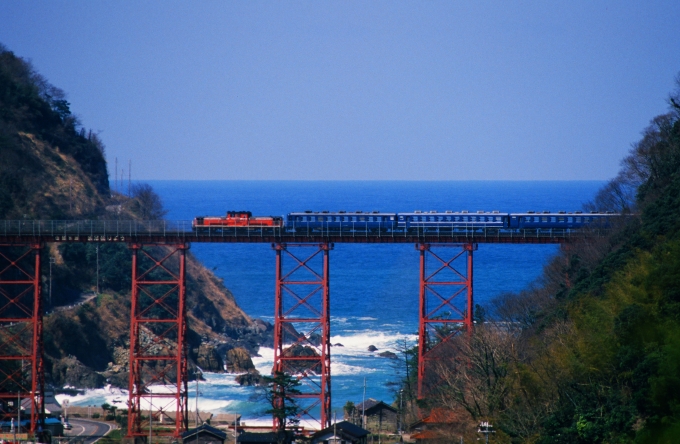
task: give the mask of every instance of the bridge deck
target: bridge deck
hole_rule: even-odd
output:
[[[358,227],[352,230],[337,230],[329,229],[292,232],[280,227],[252,228],[241,227],[212,229],[197,232],[192,230],[190,221],[173,221],[90,220],[84,221],[0,221],[0,244],[36,242],[110,242],[171,244],[190,242],[213,243],[319,243],[323,242],[344,243],[500,243],[527,244],[550,244],[567,243],[579,239],[596,237],[602,234],[602,230],[574,229],[530,229],[468,228],[459,226],[443,227],[436,229],[423,229],[408,231],[382,231],[362,229]]]

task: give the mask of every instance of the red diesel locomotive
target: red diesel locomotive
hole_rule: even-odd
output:
[[[192,229],[197,230],[228,228],[234,227],[239,228],[252,228],[275,227],[283,227],[283,217],[265,216],[259,216],[253,217],[251,211],[228,211],[224,217],[217,216],[197,217],[192,221]]]

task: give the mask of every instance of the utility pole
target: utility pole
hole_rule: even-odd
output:
[[[128,198],[132,197],[131,196],[131,160],[129,160],[128,177]]]
[[[400,434],[403,434],[404,429],[403,428],[403,389],[401,389],[400,392],[400,413],[399,426],[399,430]]]
[[[200,376],[196,374],[196,394],[195,398],[196,418],[196,428],[199,427],[199,418],[200,418],[198,405],[199,389],[199,382]]]
[[[152,404],[153,396],[152,398],[153,393],[154,392],[150,391],[151,397],[150,395],[149,415],[149,444],[153,443],[152,442],[152,419],[153,421],[152,412]]]
[[[489,434],[491,434],[496,433],[494,429],[493,430],[493,425],[486,421],[484,421],[479,424],[477,433],[481,433],[484,434],[486,438],[486,444],[490,443],[489,442]]]
[[[365,418],[365,406],[366,386],[366,378],[364,377],[363,395],[362,406],[362,428],[366,429]]]

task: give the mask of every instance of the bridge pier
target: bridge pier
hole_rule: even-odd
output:
[[[187,244],[144,246],[140,244],[132,244],[132,285],[130,331],[128,423],[127,437],[141,439],[153,435],[167,435],[179,438],[188,427],[188,384],[186,329],[185,278]],[[144,414],[149,415],[147,419],[143,419]]]
[[[445,352],[446,343],[456,336],[464,332],[471,333],[473,328],[473,251],[477,249],[477,243],[452,244],[418,243],[416,247],[420,254],[419,326],[418,341],[418,374],[417,393],[418,399],[423,399],[426,394],[430,363],[438,359],[440,352]],[[453,257],[447,256],[446,259],[431,250],[436,247],[451,247],[455,253]]]
[[[2,421],[9,423],[12,418],[17,422],[19,414],[18,410],[23,405],[27,412],[30,407],[30,413],[22,421],[29,419],[29,428],[22,431],[36,434],[44,420],[44,371],[43,348],[43,317],[40,276],[41,271],[40,252],[42,247],[40,243],[0,245],[0,256],[0,413]]]
[[[294,398],[309,400],[308,404],[302,406],[300,417],[305,417],[319,422],[321,429],[329,427],[331,420],[331,377],[329,273],[329,252],[334,246],[328,242],[315,244],[296,244],[274,243],[272,247],[276,253],[275,316],[274,329],[274,363],[273,372],[282,372],[297,377],[301,383],[300,394]],[[280,425],[275,417],[273,426],[276,431]],[[306,249],[308,254],[300,256],[293,253],[302,252]],[[318,408],[321,412],[315,417]]]

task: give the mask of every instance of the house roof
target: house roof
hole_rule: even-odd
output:
[[[381,401],[376,400],[372,398],[370,398],[365,401],[356,405],[355,404],[355,409],[359,412],[368,411],[377,407],[381,407],[386,408],[395,412],[397,412],[397,409]]]
[[[358,439],[368,435],[370,432],[348,421],[343,421],[330,426],[315,433],[312,436],[313,439],[329,434],[337,433],[337,436],[345,438],[348,437]]]
[[[430,413],[430,414],[416,422],[411,425],[411,428],[417,427],[421,426],[425,424],[449,424],[456,423],[460,421],[459,415],[455,412],[451,410],[440,408],[434,408]]]
[[[185,440],[190,437],[194,436],[198,434],[205,433],[210,434],[224,441],[228,435],[226,433],[216,428],[206,424],[204,424],[196,428],[188,430],[182,434],[182,439]]]

